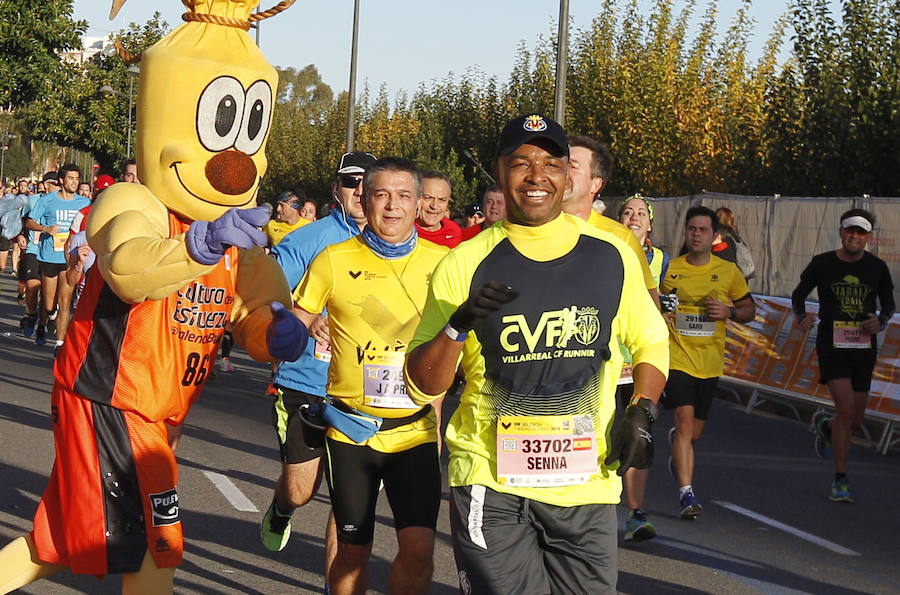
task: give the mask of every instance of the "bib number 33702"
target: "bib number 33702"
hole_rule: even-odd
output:
[[[525,487],[548,487],[580,484],[586,482],[598,469],[598,448],[592,415],[564,415],[560,416],[500,416],[497,427],[497,479],[499,483]]]

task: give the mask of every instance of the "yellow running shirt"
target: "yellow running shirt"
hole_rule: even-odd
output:
[[[467,380],[459,406],[450,419],[445,438],[450,451],[449,486],[483,485],[497,491],[559,506],[619,502],[622,484],[613,467],[604,466],[615,407],[615,389],[622,368],[621,341],[634,353],[634,361],[651,364],[665,374],[668,369],[668,331],[641,279],[639,258],[624,242],[578,218],[564,214],[539,227],[519,226],[504,220],[451,250],[434,271],[422,319],[409,349],[437,337],[456,308],[467,299],[472,289],[491,281],[505,283],[520,293],[518,297],[484,319],[468,334],[460,359]],[[418,403],[430,402],[440,395],[427,395],[407,380],[410,396]]]
[[[390,260],[377,256],[358,235],[343,242],[326,247],[312,262],[293,295],[296,306],[311,313],[319,314],[327,307],[332,353],[326,389],[327,394],[362,412],[385,418],[397,418],[409,416],[422,408],[407,398],[402,372],[406,348],[420,319],[432,271],[449,249],[420,238],[414,251],[406,257]],[[434,411],[410,425],[378,433],[364,444],[380,452],[398,452],[437,439]],[[356,444],[331,427],[328,436],[347,443]]]
[[[723,374],[725,334],[726,325],[724,321],[709,321],[705,319],[705,302],[711,296],[727,305],[749,296],[750,292],[745,280],[737,266],[712,254],[708,263],[702,266],[695,266],[688,263],[685,255],[670,261],[669,268],[659,290],[664,294],[675,293],[680,301],[675,313],[676,331],[670,334],[670,369],[682,371],[696,378],[714,378]]]
[[[312,222],[306,218],[300,217],[298,221],[292,225],[291,224],[273,219],[266,224],[263,230],[269,241],[269,248],[273,247],[280,243],[283,238],[289,233]]]

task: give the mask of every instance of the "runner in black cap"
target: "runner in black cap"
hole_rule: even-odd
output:
[[[407,390],[416,404],[438,399],[451,386],[460,362],[467,381],[457,409],[447,425],[446,440],[450,453],[449,477],[452,538],[462,593],[614,593],[616,588],[617,521],[615,507],[621,495],[621,476],[630,466],[647,467],[652,459],[651,427],[668,364],[668,329],[643,284],[638,256],[620,239],[562,211],[562,201],[567,182],[569,146],[563,129],[551,119],[533,113],[510,121],[500,135],[493,175],[506,200],[506,219],[456,247],[434,270],[421,322],[411,343],[406,364]],[[613,441],[606,435],[615,409],[615,389],[623,365],[619,340],[633,352],[635,391]]]

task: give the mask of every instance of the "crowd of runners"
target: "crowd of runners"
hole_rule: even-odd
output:
[[[283,467],[259,531],[265,548],[279,552],[290,543],[292,513],[310,501],[325,476],[333,510],[323,528],[326,538],[325,593],[364,593],[379,493],[386,492],[399,546],[388,580],[393,593],[425,593],[432,580],[435,533],[441,498],[440,449],[449,449],[450,521],[454,554],[462,593],[615,593],[619,528],[615,511],[624,490],[628,513],[623,540],[637,543],[657,534],[643,506],[654,449],[652,427],[665,408],[672,411],[670,472],[679,486],[671,500],[681,519],[693,520],[703,515],[702,494],[715,486],[694,486],[694,443],[701,438],[723,369],[726,321],[749,323],[757,310],[746,280],[753,273],[731,211],[695,206],[685,213],[683,253],[670,256],[653,244],[654,201],[636,194],[611,215],[598,197],[610,179],[613,160],[607,145],[588,136],[569,135],[550,118],[534,114],[513,119],[499,132],[493,179],[480,200],[452,216],[452,181],[440,171],[421,171],[411,160],[356,151],[342,155],[335,166],[330,200],[321,209],[297,187],[279,194],[269,222],[244,219],[264,231],[268,262],[278,265],[292,294],[293,312],[307,331],[292,328],[289,311],[276,312],[267,339],[272,356],[272,421]],[[805,299],[815,287],[820,301],[816,350],[836,414],[816,417],[816,449],[823,458],[834,458],[835,474],[827,497],[836,502],[853,502],[846,468],[852,430],[861,425],[877,355],[877,336],[894,313],[893,284],[886,264],[865,250],[877,222],[866,210],[852,209],[835,221],[842,245],[811,260],[792,295],[797,326],[810,331],[818,322],[805,312]],[[59,368],[82,369],[69,391],[78,395],[88,362],[74,362],[77,346],[64,352],[70,318],[106,305],[86,228],[91,201],[115,182],[109,175],[87,184],[76,166],[66,165],[34,182],[22,180],[0,200],[3,237],[0,259],[5,274],[9,249],[24,309],[20,330],[40,344],[55,340]],[[109,523],[103,515],[64,527],[67,511],[48,487],[32,532],[0,550],[0,592],[7,592],[86,558],[93,574],[169,571],[163,582],[137,583],[171,587],[172,560],[150,555],[155,539],[182,540],[143,498],[161,498],[177,512],[177,493],[149,493],[145,486],[134,486],[133,505],[118,510],[117,523],[131,523],[129,539],[102,538],[78,540],[88,523]],[[196,249],[188,231],[189,256],[204,265],[228,264],[233,234],[215,244],[208,233]],[[230,321],[212,348],[221,372],[232,372]],[[206,359],[177,379],[200,390]],[[173,449],[182,417],[162,431]],[[458,408],[443,407],[444,395],[460,389]],[[140,183],[132,163],[120,181]],[[79,345],[87,340],[77,327],[68,336]],[[54,466],[53,490],[63,485]],[[80,286],[87,297],[75,310]],[[136,564],[115,564],[131,555]]]

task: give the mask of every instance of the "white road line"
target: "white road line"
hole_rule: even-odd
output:
[[[210,471],[203,471],[204,474],[223,495],[236,510],[247,512],[259,512],[258,508],[239,490],[229,478],[222,474]]]
[[[725,508],[753,519],[827,549],[839,554],[857,556],[862,555],[857,552],[799,529],[790,526],[735,504],[729,502],[713,500],[713,502]]]

